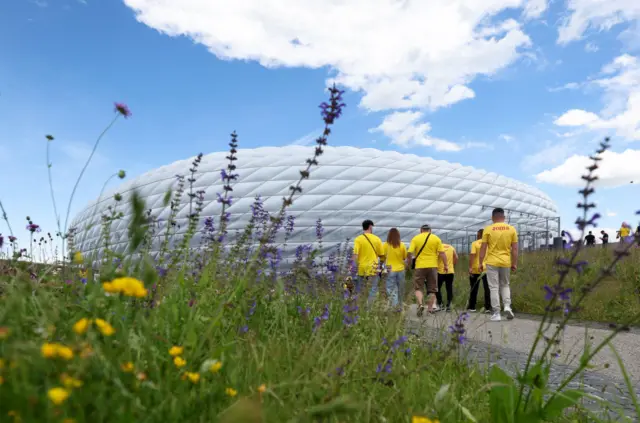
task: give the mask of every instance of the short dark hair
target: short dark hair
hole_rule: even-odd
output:
[[[500,208],[494,208],[492,212],[492,217],[499,216],[504,216],[504,209]]]
[[[430,225],[426,224],[422,225],[420,229],[422,230],[420,231],[426,231],[431,230],[431,229]]]
[[[363,221],[362,226],[365,231],[369,229],[370,227],[374,226],[374,224],[372,220],[366,219],[368,220]]]
[[[479,229],[477,232],[478,237],[479,236],[483,236],[484,229],[483,231],[483,229]]]

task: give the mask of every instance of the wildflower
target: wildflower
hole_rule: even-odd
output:
[[[212,373],[218,373],[219,371],[222,367],[222,362],[215,360],[213,364],[212,363],[209,369]]]
[[[147,375],[143,372],[139,372],[136,376],[136,377],[139,381],[143,381],[147,379]]]
[[[80,354],[80,357],[84,359],[90,357],[93,353],[93,351],[90,345],[85,343],[86,344],[83,344]]]
[[[195,372],[185,372],[182,377],[183,380],[189,379],[191,382],[195,384],[199,382],[200,378],[200,374]]]
[[[126,296],[141,298],[147,296],[148,290],[144,288],[144,284],[140,281],[134,278],[130,277],[120,277],[122,278],[117,278],[110,282],[103,283],[103,288],[106,292],[111,293],[120,293]]]
[[[115,112],[120,114],[121,115],[125,118],[126,118],[130,117],[132,113],[131,112],[127,105],[123,103],[119,103],[115,102],[114,105]]]
[[[78,251],[74,253],[73,258],[74,263],[79,264],[83,262],[83,258],[82,253]]]
[[[97,326],[99,331],[105,336],[110,336],[114,334],[115,330],[109,323],[102,319],[96,319],[95,321],[95,325]]]
[[[69,391],[63,388],[59,387],[55,387],[50,389],[47,394],[50,401],[54,403],[55,405],[59,405],[66,401],[70,395]]]
[[[183,354],[184,348],[179,346],[172,346],[169,350],[169,354],[174,357],[179,356]]]
[[[43,357],[48,358],[61,358],[66,360],[70,360],[73,356],[73,352],[70,348],[60,344],[50,343],[44,343],[41,348],[41,353]]]
[[[235,389],[231,388],[226,388],[225,391],[226,394],[231,397],[235,397],[237,395],[237,391]]]
[[[463,344],[466,340],[465,331],[466,333],[465,325],[465,321],[469,318],[469,314],[466,312],[462,312],[458,317],[453,325],[449,327],[449,333],[451,333],[455,341],[459,344]]]
[[[434,419],[433,420],[426,417],[420,416],[412,416],[412,418],[411,422],[414,423],[439,423],[439,421],[440,420]]]
[[[545,284],[544,289],[546,293],[545,298],[546,301],[551,301],[556,294],[559,297],[561,301],[569,301],[570,297],[569,295],[573,290],[570,288],[565,288],[559,285],[555,285],[551,287]]]
[[[126,362],[121,365],[121,370],[126,373],[128,373],[133,372],[134,368],[134,366],[132,362]]]
[[[84,334],[88,329],[92,321],[86,318],[83,318],[79,320],[73,325],[73,331],[78,334]]]
[[[263,393],[266,391],[266,386],[265,384],[261,384],[258,388],[258,392],[262,394]]]
[[[61,382],[64,386],[64,387],[68,389],[77,388],[81,387],[83,384],[83,382],[70,376],[65,373],[63,373],[60,377]]]
[[[15,423],[19,423],[21,422],[21,418],[20,414],[16,411],[15,410],[11,410],[6,414],[10,417],[13,417],[13,422]]]
[[[179,356],[176,356],[173,361],[176,367],[180,368],[185,366],[186,364],[186,360]]]
[[[8,238],[10,243],[13,243],[17,241],[17,238],[14,236],[9,236]]]

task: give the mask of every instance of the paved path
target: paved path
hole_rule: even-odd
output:
[[[523,369],[531,346],[539,328],[539,321],[520,318],[511,321],[491,322],[487,314],[472,313],[466,324],[470,359],[484,367],[497,362],[504,370],[512,372],[517,368]],[[614,354],[609,347],[605,347],[592,361],[596,368],[584,371],[569,387],[575,388],[581,385],[590,393],[620,406],[630,415],[634,410],[630,395],[624,384],[623,377]],[[555,386],[573,371],[577,366],[585,345],[585,338],[594,346],[612,332],[602,328],[588,328],[584,326],[566,326],[562,337],[562,341],[558,348],[560,355],[555,361],[550,377],[551,386]],[[635,387],[635,395],[640,396],[640,332],[633,328],[630,332],[617,334],[612,343],[623,360],[626,369]],[[440,312],[420,318],[416,317],[416,308],[413,304],[407,312],[409,330],[428,339],[441,336],[457,317],[457,313]],[[557,326],[553,323],[546,333],[550,336]],[[541,354],[545,345],[543,341],[535,353]],[[592,409],[597,409],[594,402]]]

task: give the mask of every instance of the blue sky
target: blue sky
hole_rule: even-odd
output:
[[[324,86],[334,80],[346,89],[347,108],[331,139],[331,144],[399,150],[487,169],[538,186],[556,201],[566,228],[576,217],[577,187],[585,158],[604,135],[611,135],[614,147],[603,163],[601,188],[595,196],[604,218],[600,226],[615,228],[640,208],[638,197],[640,142],[640,6],[636,0],[553,0],[494,0],[483,2],[436,0],[428,2],[364,0],[318,2],[298,0],[236,2],[184,0],[11,0],[0,3],[0,181],[0,196],[17,236],[25,239],[26,214],[46,231],[56,231],[47,178],[45,134],[56,137],[51,146],[53,180],[59,209],[66,213],[70,189],[99,132],[111,120],[113,101],[124,101],[134,113],[131,119],[119,121],[105,137],[72,205],[71,216],[96,196],[109,176],[123,168],[131,177],[175,160],[226,149],[230,131],[238,130],[241,147],[290,144],[305,139],[320,127],[317,104],[325,99]],[[8,234],[2,221],[0,233]]]

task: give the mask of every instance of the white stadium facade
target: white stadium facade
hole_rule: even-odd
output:
[[[491,211],[495,206],[506,209],[510,223],[518,228],[523,248],[539,248],[559,236],[560,224],[556,206],[550,198],[538,189],[504,176],[466,166],[400,152],[350,147],[327,147],[318,160],[320,165],[312,167],[310,178],[302,183],[303,192],[297,195],[287,214],[295,217],[295,229],[282,255],[285,262],[289,261],[298,245],[314,243],[316,239],[316,221],[321,218],[324,229],[322,246],[324,250],[335,249],[336,245],[352,239],[360,233],[362,220],[371,219],[375,224],[374,232],[384,240],[389,227],[397,227],[407,243],[423,224],[429,224],[435,233],[464,253],[477,230],[489,223]],[[251,207],[257,194],[263,199],[265,210],[274,213],[282,206],[282,197],[289,193],[289,187],[297,182],[306,160],[313,154],[313,147],[298,146],[239,149],[236,162],[238,178],[233,184],[233,203],[230,207],[229,242],[233,242],[234,235],[245,227],[252,214]],[[101,216],[107,213],[110,206],[124,213],[124,218],[112,223],[110,247],[119,253],[127,247],[128,197],[136,188],[156,218],[166,222],[170,211],[163,201],[168,190],[176,188],[178,174],[188,179],[193,157],[152,170],[125,183],[90,204],[75,217],[71,227],[76,228],[75,247],[84,253],[100,253]],[[217,194],[222,192],[221,169],[226,168],[228,151],[203,155],[192,191],[204,190],[205,201],[199,228],[206,217],[213,216],[217,226],[221,205],[217,200]],[[186,231],[190,198],[185,192],[177,219],[182,232]],[[193,247],[200,245],[200,238],[197,234],[192,241]],[[113,198],[117,192],[124,198],[118,203]],[[151,248],[157,250],[160,239]]]

